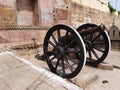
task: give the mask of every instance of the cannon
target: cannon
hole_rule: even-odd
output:
[[[88,64],[97,66],[100,63],[104,61],[110,49],[110,40],[106,30],[106,27],[103,25],[102,24],[98,26],[99,25],[88,23],[80,26],[76,29],[75,29],[70,26],[61,24],[58,24],[50,28],[46,34],[44,41],[43,48],[44,53],[44,57],[51,71],[56,74],[60,76],[60,77],[67,78],[67,79],[75,77],[82,69],[86,63]]]

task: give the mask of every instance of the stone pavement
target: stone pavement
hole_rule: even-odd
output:
[[[88,66],[85,66],[81,72],[74,78],[69,80],[68,81],[57,76],[50,72],[49,73],[49,68],[46,63],[46,62],[39,60],[38,61],[35,57],[35,49],[33,48],[30,49],[25,47],[23,42],[20,45],[21,49],[17,50],[11,50],[11,46],[12,48],[16,48],[19,43],[11,45],[6,44],[1,46],[0,51],[2,52],[8,50],[12,52],[8,52],[2,53],[0,55],[0,63],[4,63],[3,62],[6,64],[0,64],[0,90],[9,90],[13,89],[14,90],[19,90],[19,86],[20,88],[20,90],[53,90],[53,89],[58,90],[120,90],[120,84],[119,86],[120,80],[119,81],[120,71],[120,52],[118,51],[110,51],[109,55],[108,55],[103,64],[100,65],[100,67],[96,68]],[[4,73],[9,75],[6,76],[10,78],[5,79],[5,78]],[[43,49],[39,48],[40,54],[42,54],[42,50]],[[32,47],[32,44],[30,44],[30,47]],[[22,73],[24,75],[22,75],[18,73]],[[12,59],[12,61],[11,61],[8,59]],[[35,77],[33,78],[31,80],[31,77]],[[69,83],[72,82],[73,84]],[[116,67],[117,65],[117,69]]]
[[[71,79],[70,78],[70,82],[71,82],[82,88],[84,89],[82,90],[120,90],[120,86],[119,85],[120,81],[119,79],[120,73],[120,69],[114,68],[112,66],[112,69],[108,69],[108,65],[109,66],[111,67],[114,63],[115,66],[120,66],[120,58],[119,60],[120,56],[120,52],[118,51],[110,51],[110,52],[106,59],[105,60],[106,63],[108,63],[107,66],[105,64],[104,67],[105,69],[100,68],[96,68],[88,66],[85,66],[79,74],[75,77]],[[29,49],[24,49],[22,50],[12,50],[13,53],[18,56],[24,58],[30,62],[31,62],[37,66],[40,67],[44,68],[48,70],[49,70],[49,68],[46,63],[47,62],[45,62],[41,60],[37,60],[35,57],[35,50],[33,49],[27,50]],[[103,83],[104,81],[108,81],[108,83]]]
[[[80,88],[79,87],[56,75],[55,75],[49,71],[40,67],[38,67],[34,65],[30,62],[27,61],[29,60],[26,60],[14,55],[12,52],[2,52],[4,53],[0,53],[0,90],[84,90]]]

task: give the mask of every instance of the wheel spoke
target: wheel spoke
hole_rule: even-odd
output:
[[[62,67],[63,75],[65,75],[65,67],[64,62],[65,61],[61,60]]]
[[[54,47],[56,46],[54,43],[49,40],[48,43]]]
[[[98,51],[102,52],[103,54],[104,50],[101,48],[97,47],[92,47]]]
[[[56,45],[57,45],[57,41],[53,34],[51,35]]]
[[[89,62],[93,62],[97,60],[91,58],[91,59],[87,57],[87,61]]]
[[[71,72],[73,72],[73,68],[68,61],[67,57],[65,55],[64,60],[65,60],[67,65],[69,68]]]
[[[79,62],[79,60],[78,59],[74,59],[69,56],[66,57],[75,64],[78,64]]]
[[[55,59],[55,56],[51,58],[50,61],[50,62]]]
[[[61,39],[60,30],[57,30],[58,37],[58,41],[62,40]]]
[[[58,59],[55,67],[55,73],[56,71],[60,61],[60,59]]]
[[[72,44],[76,41],[74,39],[70,42],[69,42],[65,48],[67,48],[71,46],[71,44]]]
[[[69,32],[67,30],[65,36],[67,36]]]
[[[47,51],[47,55],[50,56],[54,54],[52,51]]]
[[[95,51],[96,50],[92,49],[92,52],[97,59],[99,59],[99,57]]]
[[[100,33],[92,39],[92,43],[93,42],[103,34],[101,33]]]
[[[92,54],[90,50],[88,51],[89,57],[91,60],[92,58]]]

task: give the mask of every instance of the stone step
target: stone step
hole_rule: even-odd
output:
[[[74,79],[74,81],[71,81],[80,87],[84,89],[83,90],[86,88],[92,83],[96,80],[98,79],[98,74],[88,73],[90,74],[84,74]]]

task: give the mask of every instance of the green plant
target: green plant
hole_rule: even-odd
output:
[[[109,3],[108,2],[108,7],[111,13],[115,12],[116,10],[117,9],[113,8],[113,6]]]
[[[120,11],[118,11],[118,15],[120,15]]]
[[[61,78],[63,76],[61,72],[59,75]]]

